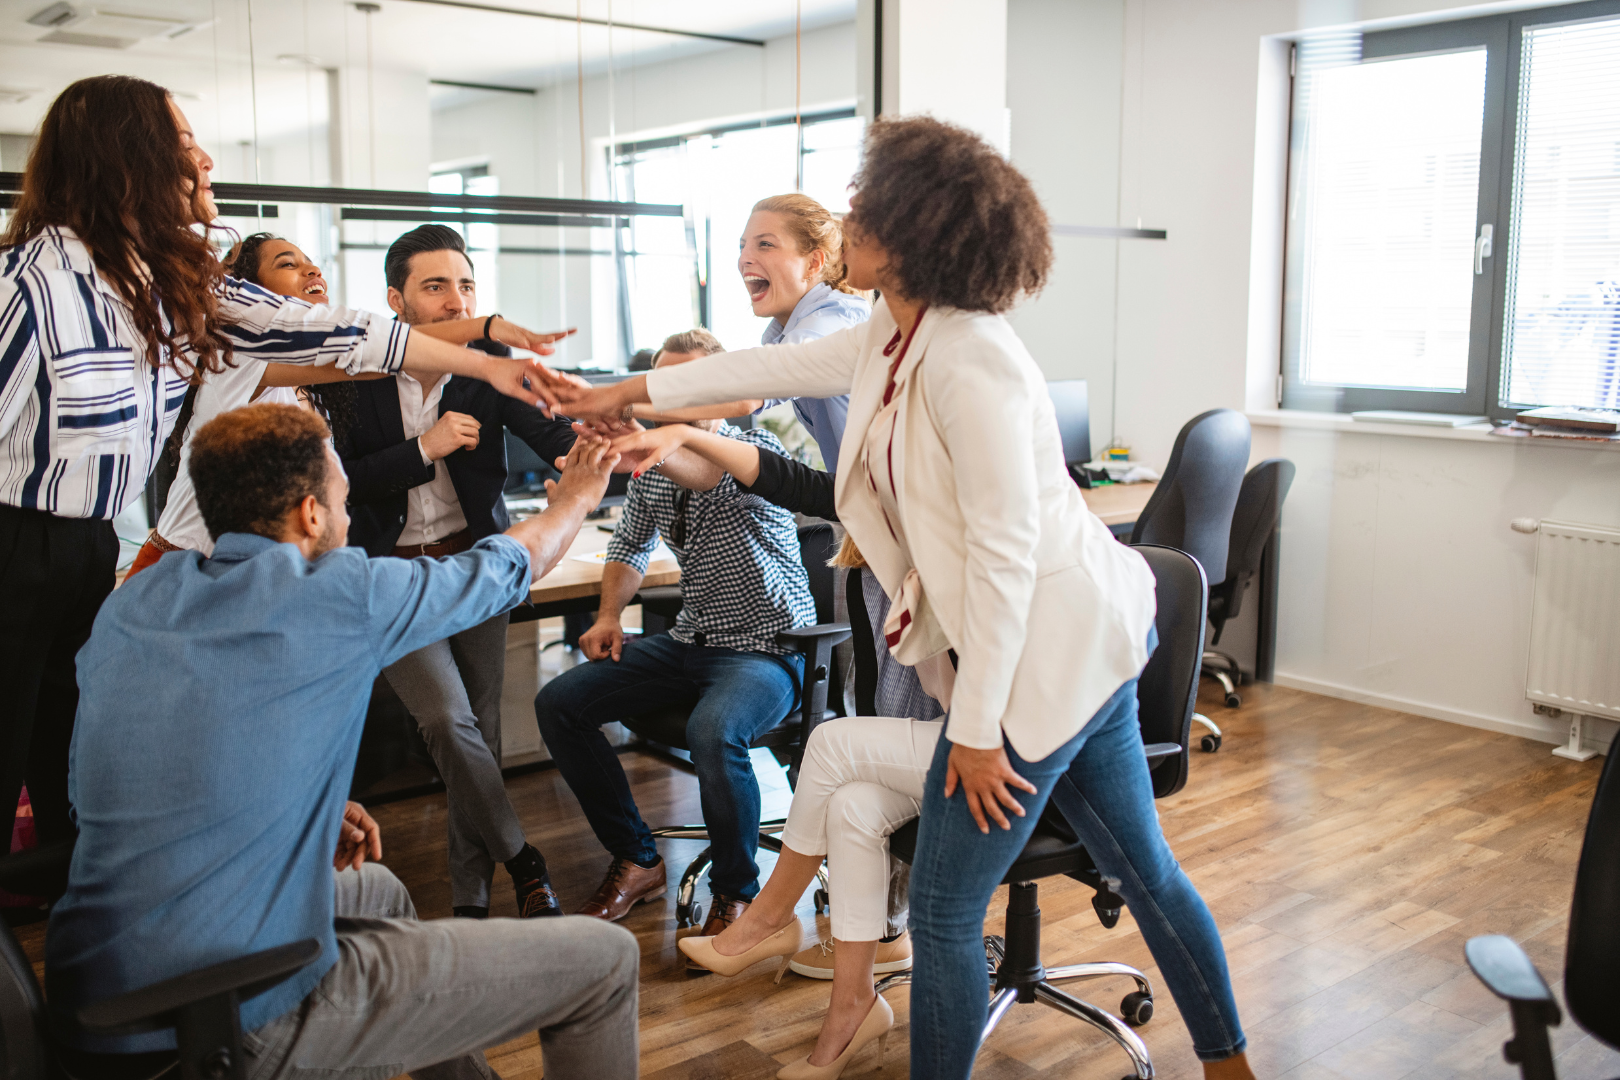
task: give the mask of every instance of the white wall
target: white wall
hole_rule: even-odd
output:
[[[1032,177],[1058,222],[1168,228],[1169,240],[1118,242],[1118,435],[1143,461],[1162,466],[1181,423],[1207,408],[1256,404],[1249,389],[1266,387],[1276,366],[1273,269],[1279,217],[1275,123],[1277,83],[1261,83],[1263,39],[1314,26],[1466,9],[1433,0],[1297,3],[1293,0],[1009,0],[1008,102],[1013,112],[1013,157]],[[1561,742],[1563,724],[1534,715],[1523,695],[1535,539],[1508,531],[1508,519],[1523,516],[1620,526],[1620,452],[1257,426],[1254,458],[1280,454],[1294,459],[1300,471],[1285,511],[1278,661],[1278,681],[1439,717]],[[1058,239],[1058,266],[1046,293],[1014,317],[1048,374],[1093,379],[1094,443],[1105,442],[1112,275],[1110,242]],[[1117,184],[1117,209],[1109,204],[1110,183]]]

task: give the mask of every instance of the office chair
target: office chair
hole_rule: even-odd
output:
[[[174,1051],[126,1055],[88,1054],[61,1046],[49,1035],[41,989],[9,926],[0,931],[0,1080],[145,1080],[172,1073],[178,1057],[180,1080],[246,1080],[239,1012],[240,1002],[272,988],[319,957],[319,941],[307,939],[227,961],[85,1007],[77,1016],[84,1030],[104,1034],[128,1034],[176,1027],[179,1047]],[[0,859],[0,887],[36,891],[52,882],[64,883],[73,845],[65,843]]]
[[[1160,482],[1133,527],[1129,543],[1165,545],[1191,554],[1208,575],[1227,566],[1233,517],[1250,451],[1251,428],[1245,416],[1231,409],[1212,409],[1193,418],[1179,432]],[[1200,744],[1207,753],[1220,749],[1222,733],[1217,725],[1197,712],[1192,718],[1210,731]]]
[[[993,994],[980,1046],[1015,1003],[1041,1003],[1098,1028],[1127,1053],[1135,1071],[1125,1080],[1145,1080],[1155,1075],[1147,1048],[1131,1029],[1147,1023],[1153,1015],[1153,989],[1144,974],[1126,964],[1106,962],[1043,967],[1037,879],[1063,874],[1094,889],[1093,907],[1105,928],[1116,926],[1124,901],[1117,893],[1118,879],[1104,878],[1068,823],[1049,803],[1025,848],[1002,881],[1010,886],[1005,935],[984,938]],[[1206,615],[1207,581],[1197,561],[1180,550],[1154,545],[1138,546],[1156,576],[1158,646],[1138,681],[1139,720],[1156,798],[1179,792],[1189,776],[1188,748]],[[1118,1017],[1055,986],[1059,981],[1126,976],[1137,984],[1122,1000]],[[890,836],[890,852],[910,864],[914,856],[918,823],[915,819]],[[912,981],[910,971],[886,976],[876,984],[879,993]]]
[[[1209,618],[1214,631],[1210,645],[1219,644],[1226,621],[1240,613],[1243,597],[1260,568],[1263,555],[1279,523],[1282,506],[1295,475],[1295,465],[1287,459],[1273,458],[1260,462],[1244,476],[1233,515],[1224,580],[1210,589]],[[1242,703],[1235,686],[1246,681],[1236,658],[1213,649],[1205,649],[1203,673],[1218,679],[1225,693],[1225,705],[1236,708]]]
[[[833,623],[835,574],[829,562],[838,548],[833,526],[819,523],[798,528],[801,552],[816,610],[817,625],[779,632],[777,642],[804,656],[805,678],[796,703],[778,725],[755,738],[750,746],[768,748],[787,769],[790,786],[796,783],[802,750],[816,725],[839,714],[828,708],[829,690],[835,702],[843,698],[833,660],[833,648],[850,637],[849,623]],[[624,726],[649,743],[689,752],[685,731],[691,706],[682,705],[623,719]],[[703,907],[694,901],[695,885],[713,861],[707,847],[684,870],[676,893],[677,926],[702,925]],[[644,609],[673,623],[681,605],[678,585],[645,589],[635,597]],[[652,828],[654,839],[708,839],[708,831],[703,823]],[[766,850],[781,852],[779,834],[785,826],[785,818],[761,821],[759,845]],[[823,867],[818,895],[824,895],[827,884]]]
[[[1576,871],[1565,959],[1564,995],[1571,1016],[1581,1028],[1612,1049],[1620,1049],[1620,922],[1614,916],[1620,909],[1620,762],[1620,745],[1608,752],[1596,791]],[[1560,1008],[1538,970],[1517,943],[1503,935],[1471,937],[1464,948],[1468,964],[1484,985],[1509,1004],[1515,1036],[1502,1047],[1505,1061],[1519,1066],[1523,1080],[1556,1080],[1547,1027],[1561,1024]]]

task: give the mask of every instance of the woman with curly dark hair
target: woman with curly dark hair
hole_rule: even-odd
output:
[[[244,358],[387,372],[408,365],[482,378],[531,403],[540,397],[523,381],[546,382],[556,376],[529,362],[480,356],[359,311],[289,300],[225,275],[210,240],[212,160],[197,144],[185,116],[162,87],[130,76],[102,76],[76,81],[56,98],[43,120],[0,251],[0,748],[0,821],[9,819],[24,771],[42,841],[66,841],[75,834],[68,814],[67,759],[78,695],[74,659],[113,583],[119,545],[111,522],[143,489],[191,386],[230,370]]]
[[[1026,178],[980,138],[934,119],[881,120],[871,128],[845,228],[849,284],[883,294],[869,322],[814,342],[726,353],[588,392],[565,392],[561,404],[572,415],[617,418],[640,400],[666,410],[743,397],[851,394],[835,496],[838,515],[893,602],[886,628],[890,649],[950,711],[931,732],[914,725],[841,723],[834,738],[810,740],[829,781],[908,798],[921,812],[910,899],[915,958],[911,1002],[911,1073],[933,1079],[969,1076],[987,1014],[988,983],[980,935],[991,894],[1028,839],[1049,796],[1075,828],[1105,875],[1116,877],[1186,1021],[1207,1078],[1251,1078],[1220,938],[1212,916],[1171,853],[1158,824],[1136,713],[1136,680],[1156,642],[1154,580],[1144,561],[1090,513],[1065,468],[1054,412],[1040,371],[1001,314],[1045,283],[1051,260],[1048,220]],[[797,946],[797,920],[772,889],[779,876],[795,899],[840,827],[828,792],[808,790],[801,775],[776,872],[751,909],[722,936],[680,943],[726,972]],[[893,1022],[867,985],[854,1004],[835,997],[815,1052],[783,1075],[830,1078]],[[879,813],[893,815],[902,805],[885,795]]]

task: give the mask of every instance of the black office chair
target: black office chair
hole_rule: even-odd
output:
[[[817,625],[780,632],[777,641],[804,655],[805,677],[796,702],[782,722],[754,739],[750,746],[767,748],[787,767],[790,786],[796,783],[802,750],[816,725],[840,714],[828,707],[828,700],[841,701],[843,695],[833,659],[833,648],[850,637],[850,624],[833,622],[835,574],[829,562],[837,550],[837,537],[831,524],[819,523],[799,527],[801,555],[816,608]],[[624,726],[647,742],[689,752],[685,729],[691,709],[683,705],[623,719]],[[693,900],[697,883],[713,861],[707,847],[684,870],[676,893],[677,926],[701,925],[704,908]],[[679,586],[644,589],[635,598],[644,609],[673,623],[680,606]],[[650,831],[656,839],[708,839],[708,830],[702,823],[654,828]],[[780,853],[785,818],[761,821],[759,843],[766,850]],[[822,870],[820,895],[824,895],[827,883]]]
[[[1148,1050],[1131,1028],[1147,1023],[1153,1015],[1153,989],[1140,970],[1121,963],[1101,962],[1046,968],[1042,964],[1037,879],[1063,874],[1094,889],[1093,906],[1105,928],[1116,925],[1124,902],[1117,892],[1118,880],[1103,877],[1067,822],[1049,803],[1024,850],[1002,880],[1010,886],[1005,935],[984,938],[993,992],[981,1045],[1015,1003],[1041,1003],[1100,1029],[1130,1056],[1134,1069],[1131,1080],[1155,1075]],[[1206,610],[1207,581],[1197,561],[1181,551],[1149,544],[1138,548],[1155,573],[1158,603],[1156,622],[1160,642],[1138,681],[1139,717],[1156,798],[1181,790],[1189,774],[1188,744],[1196,692]],[[1138,987],[1121,999],[1120,1017],[1057,988],[1057,982],[1115,976],[1130,977]],[[918,823],[914,820],[890,836],[890,852],[908,863],[914,858]],[[911,981],[911,972],[899,972],[878,981],[879,993]]]
[[[1576,872],[1565,958],[1564,996],[1571,1016],[1581,1028],[1612,1049],[1620,1049],[1620,920],[1615,915],[1620,911],[1620,745],[1608,752],[1592,806]],[[1560,1007],[1534,964],[1511,938],[1495,935],[1471,938],[1464,948],[1469,966],[1488,989],[1509,1003],[1515,1035],[1502,1049],[1507,1062],[1519,1065],[1523,1080],[1557,1080],[1547,1028],[1561,1024]]]
[[[85,1030],[103,1034],[127,1034],[171,1028],[177,1029],[178,1051],[131,1055],[91,1055],[60,1046],[49,1034],[41,991],[32,969],[8,925],[0,933],[0,1080],[145,1080],[172,1073],[178,1058],[180,1080],[246,1080],[239,1012],[240,1002],[268,990],[319,957],[320,945],[313,938],[243,956],[82,1008],[78,1018]],[[51,883],[64,883],[73,845],[56,845],[0,859],[0,887],[22,891],[50,889]]]
[[[1287,459],[1271,458],[1258,463],[1244,476],[1233,515],[1224,580],[1210,589],[1209,618],[1214,631],[1211,646],[1219,643],[1226,621],[1240,613],[1243,597],[1261,566],[1262,557],[1280,521],[1281,509],[1295,475],[1295,465]],[[1205,649],[1203,672],[1219,681],[1225,693],[1225,705],[1236,708],[1242,703],[1235,687],[1246,680],[1236,658],[1213,649]]]
[[[1194,417],[1178,433],[1167,465],[1155,491],[1135,523],[1130,540],[1132,544],[1158,544],[1185,551],[1198,561],[1208,576],[1226,567],[1234,514],[1250,452],[1251,428],[1245,415],[1230,409],[1215,409]],[[1218,726],[1201,714],[1192,717],[1209,731],[1201,746],[1209,753],[1219,749],[1222,734]]]

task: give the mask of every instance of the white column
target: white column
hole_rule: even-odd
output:
[[[1010,119],[1006,104],[1007,0],[861,0],[856,24],[861,37],[859,92],[863,112],[871,115],[874,106],[884,116],[927,114],[974,130],[1006,154],[1010,145]]]

